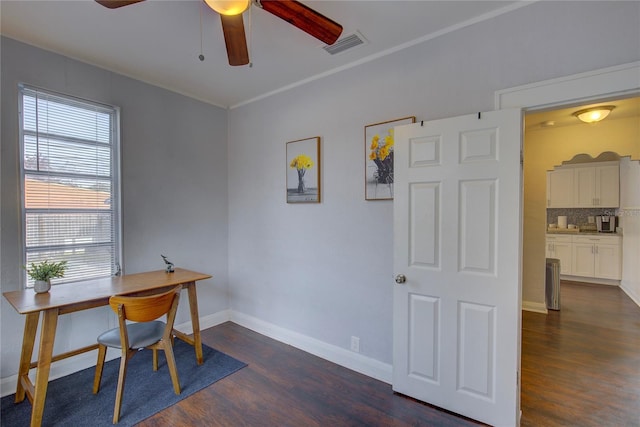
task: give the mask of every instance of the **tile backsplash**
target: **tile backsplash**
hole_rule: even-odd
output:
[[[588,223],[588,216],[607,215],[617,215],[617,208],[547,208],[547,224],[557,224],[557,220],[558,216],[567,216],[567,224],[574,224],[578,226]]]

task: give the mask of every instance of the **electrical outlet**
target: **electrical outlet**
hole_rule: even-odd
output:
[[[360,341],[359,337],[353,336],[351,336],[351,351],[359,353],[360,351]]]

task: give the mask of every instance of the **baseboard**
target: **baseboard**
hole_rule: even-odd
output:
[[[634,303],[640,307],[640,295],[637,295],[634,291],[633,293],[632,287],[627,283],[628,282],[623,280],[620,285],[621,289],[625,292]]]
[[[201,331],[208,328],[221,324],[230,320],[230,309],[226,309],[219,312],[199,318],[199,325]],[[174,325],[174,328],[179,331],[186,334],[191,334],[193,329],[192,328],[192,323],[193,322],[189,321]]]
[[[230,320],[239,325],[245,327],[268,337],[287,344],[331,362],[389,384],[392,382],[392,365],[384,363],[379,361],[348,350],[275,325],[239,312],[232,311]]]
[[[530,301],[522,301],[522,310],[527,311],[540,313],[547,314],[548,312],[546,305],[546,303],[542,303]]]
[[[620,286],[621,282],[620,280],[606,279],[588,277],[567,275],[561,275],[559,279],[563,280],[575,282],[589,283],[596,284],[612,286]]]

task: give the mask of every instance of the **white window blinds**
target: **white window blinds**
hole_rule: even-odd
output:
[[[118,112],[116,108],[64,96],[24,86],[20,86],[20,127],[24,249],[25,265],[46,260],[55,262],[66,260],[68,266],[64,278],[51,280],[53,284],[114,275],[119,271],[120,237],[118,129]],[[33,281],[27,277],[27,286],[33,286]]]

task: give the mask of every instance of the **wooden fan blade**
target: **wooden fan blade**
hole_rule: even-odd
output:
[[[265,10],[286,21],[323,42],[329,45],[333,44],[339,37],[343,29],[341,25],[296,0],[259,0],[259,5]]]
[[[222,25],[225,41],[229,63],[232,66],[237,66],[249,64],[249,58],[243,21],[242,14],[233,16],[221,15]]]
[[[143,1],[145,0],[95,0],[96,2],[105,7],[110,9],[114,9],[133,4],[138,3]]]

